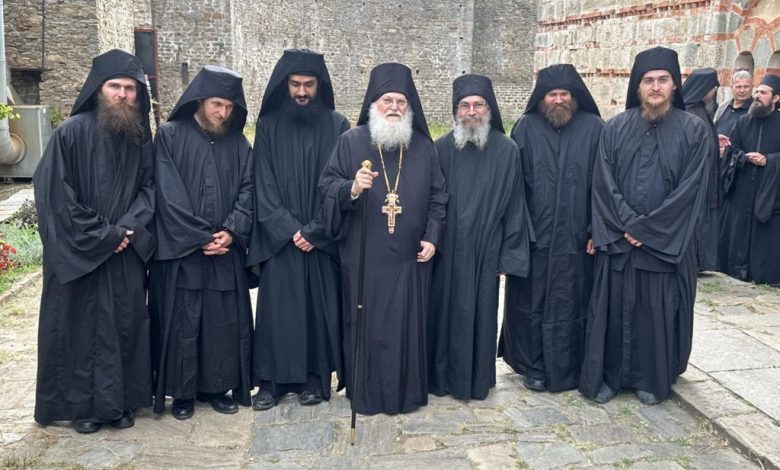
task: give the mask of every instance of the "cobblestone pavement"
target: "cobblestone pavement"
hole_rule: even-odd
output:
[[[93,435],[79,435],[66,425],[42,427],[33,422],[37,309],[41,280],[37,280],[12,300],[0,305],[0,437],[0,468],[199,468],[203,467],[296,469],[305,468],[365,468],[376,469],[417,468],[445,469],[476,468],[543,469],[550,468],[715,469],[760,468],[756,461],[744,456],[712,427],[730,425],[703,418],[675,398],[656,406],[644,406],[630,393],[623,393],[605,406],[590,402],[574,391],[557,394],[529,392],[503,362],[497,362],[498,384],[486,400],[465,402],[431,396],[429,405],[408,415],[358,417],[356,445],[349,446],[349,404],[343,394],[335,394],[331,401],[314,407],[299,407],[295,396],[287,396],[277,407],[262,413],[243,407],[237,415],[220,415],[204,404],[197,404],[194,418],[178,422],[168,413],[158,417],[147,410],[138,411],[134,428],[120,431],[106,428]],[[694,346],[694,367],[679,386],[719,385],[715,366],[710,376],[704,363],[715,355],[734,356],[723,352],[724,347],[740,347],[709,336],[708,321],[725,321],[718,308],[741,296],[746,285],[732,284],[725,277],[714,277],[703,284],[702,303],[697,306],[697,331]],[[723,411],[741,417],[762,412],[742,403]],[[722,300],[717,296],[722,284],[727,295]],[[763,377],[752,384],[760,387]]]

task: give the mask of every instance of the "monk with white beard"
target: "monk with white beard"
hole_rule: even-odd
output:
[[[338,241],[342,276],[343,349],[347,392],[356,411],[362,414],[405,413],[427,404],[427,369],[425,331],[433,257],[443,235],[447,196],[440,167],[410,70],[401,64],[387,63],[373,68],[357,126],[341,135],[320,180],[323,202],[322,220],[327,234]],[[360,248],[360,225],[362,215],[367,219],[362,328],[360,332],[356,380],[352,376],[356,329],[357,291]],[[364,159],[372,162],[372,170],[360,167]]]

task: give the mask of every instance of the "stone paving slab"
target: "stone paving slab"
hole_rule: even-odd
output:
[[[769,367],[780,367],[780,352],[770,347],[737,329],[729,329],[725,330],[716,330],[694,331],[693,340],[693,349],[689,362],[703,371],[711,373],[721,371],[751,369]]]
[[[724,387],[749,400],[751,404],[770,417],[780,422],[780,368],[772,369],[757,369],[722,372],[716,372],[712,374]]]
[[[4,200],[0,201],[0,222],[3,222],[16,212],[26,200],[34,201],[34,192],[32,187],[30,186],[17,191],[11,196]]]

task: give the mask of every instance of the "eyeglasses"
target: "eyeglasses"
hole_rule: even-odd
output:
[[[460,103],[457,107],[458,111],[463,112],[468,112],[472,107],[476,112],[481,112],[487,109],[487,103],[483,101],[484,102],[468,103]]]

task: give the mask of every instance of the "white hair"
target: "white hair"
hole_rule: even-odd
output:
[[[489,113],[480,118],[480,122],[475,126],[470,125],[466,123],[466,119],[455,116],[454,130],[453,135],[456,147],[460,150],[464,148],[470,143],[477,147],[479,150],[483,150],[487,143],[491,127],[491,114]]]
[[[379,146],[384,149],[391,150],[401,147],[408,147],[410,143],[413,131],[412,126],[413,111],[409,108],[402,116],[400,121],[395,122],[389,121],[381,114],[373,102],[369,109],[369,117],[368,124],[372,143]]]
[[[732,77],[732,83],[740,79],[750,79],[752,82],[752,76],[749,71],[745,70],[739,70],[735,72],[734,73]]]

